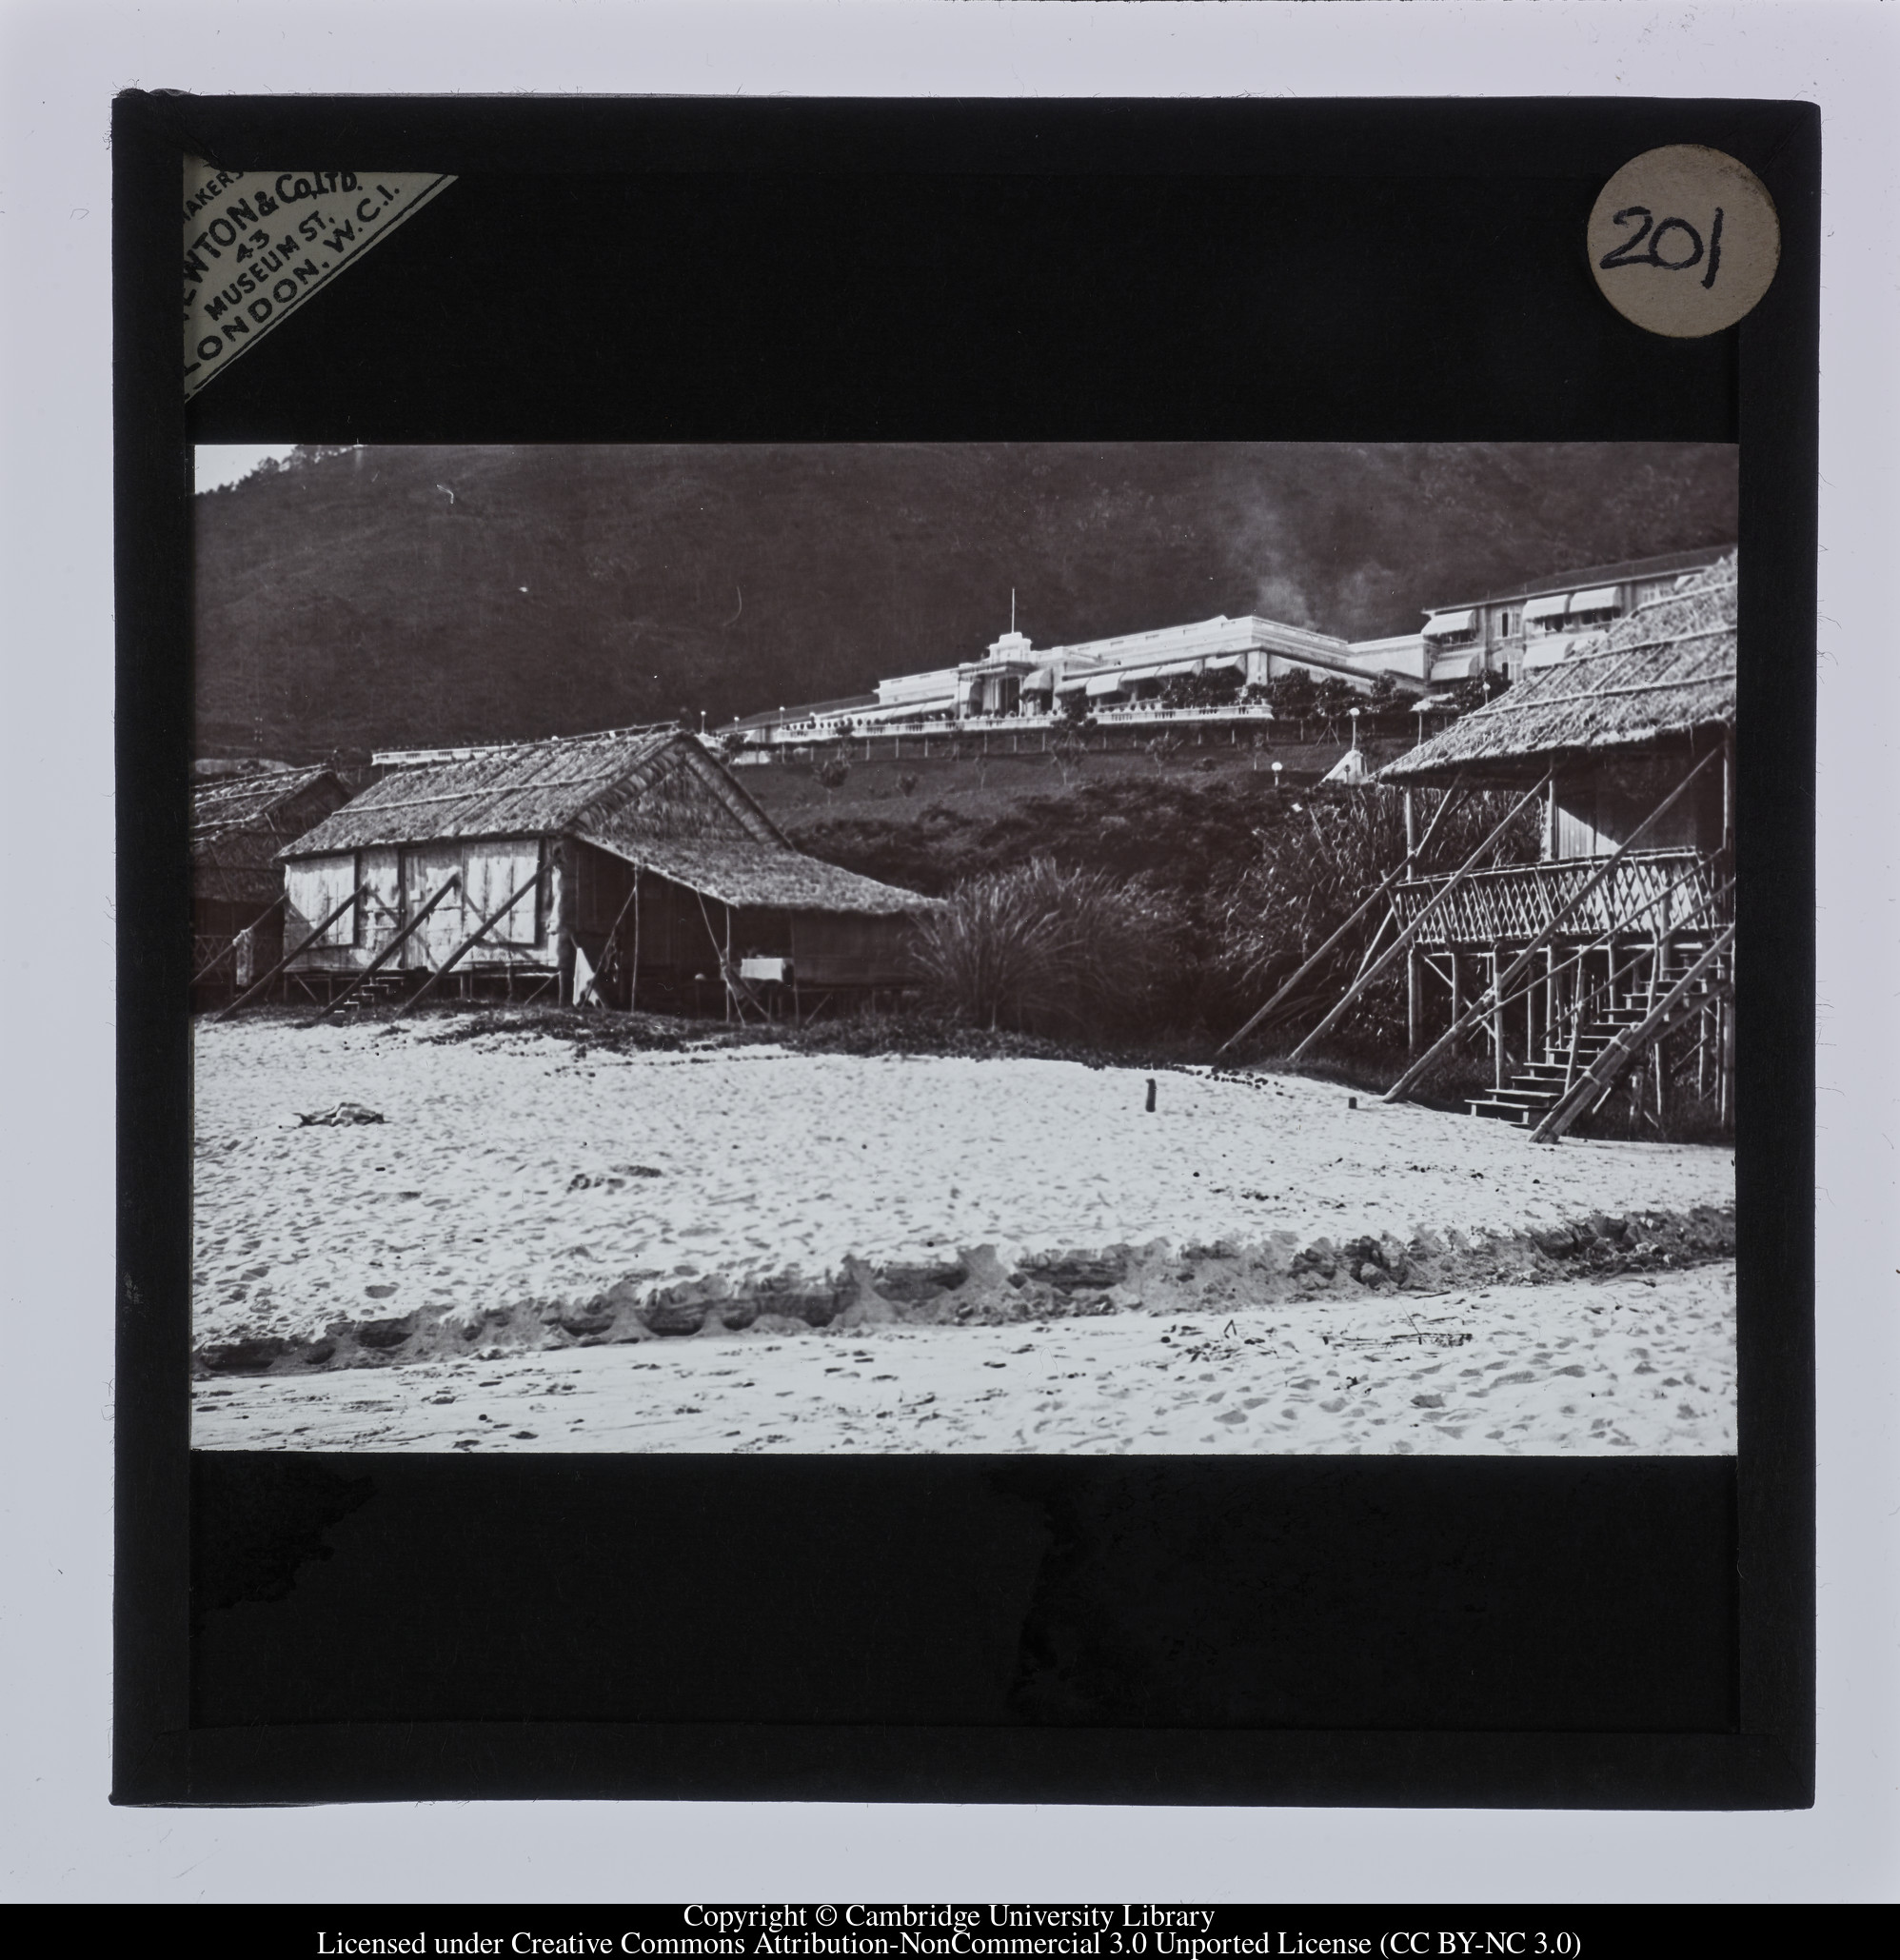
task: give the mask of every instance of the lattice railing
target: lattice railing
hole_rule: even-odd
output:
[[[1663,935],[1712,929],[1729,922],[1730,906],[1715,859],[1686,850],[1631,854],[1565,918],[1558,931],[1563,938],[1599,935],[1613,931]],[[1525,941],[1541,932],[1602,868],[1602,859],[1579,859],[1490,870],[1470,875],[1434,911],[1421,935],[1422,943]],[[1453,880],[1450,875],[1400,883],[1394,901],[1401,924],[1410,924]]]

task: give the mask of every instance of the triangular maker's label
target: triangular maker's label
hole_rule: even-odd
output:
[[[183,267],[185,393],[188,398],[350,264],[454,181],[450,175],[335,169],[228,171],[193,157],[185,166]]]

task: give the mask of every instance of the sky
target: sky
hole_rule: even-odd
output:
[[[234,483],[247,476],[265,460],[282,462],[292,453],[293,444],[268,445],[198,445],[194,450],[195,490],[203,492]]]

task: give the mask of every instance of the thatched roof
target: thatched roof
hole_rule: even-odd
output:
[[[1394,783],[1443,781],[1462,771],[1474,780],[1510,777],[1565,760],[1624,756],[1704,730],[1734,724],[1737,643],[1734,554],[1730,555],[1672,592],[1646,603],[1597,635],[1580,642],[1560,662],[1524,676],[1504,694],[1383,768],[1379,780]]]
[[[268,770],[208,780],[194,786],[190,843],[194,888],[200,896],[238,903],[268,904],[282,892],[276,862],[279,852],[347,800],[348,791],[337,775],[327,766]]]
[[[785,841],[769,818],[694,738],[669,727],[525,742],[399,767],[284,851],[286,859],[301,859],[377,846],[580,834],[584,828],[620,840],[709,835],[782,845]]]
[[[266,770],[251,774],[206,779],[193,786],[191,842],[194,853],[214,843],[220,838],[240,828],[267,828],[272,814],[298,798],[303,791],[327,778],[335,781],[333,772],[325,766]]]
[[[638,845],[594,838],[583,830],[583,838],[671,881],[732,907],[887,916],[922,911],[940,902],[902,888],[892,886],[808,856],[788,845],[706,840],[657,841]]]

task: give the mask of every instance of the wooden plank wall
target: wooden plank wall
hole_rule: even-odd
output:
[[[539,839],[531,838],[377,847],[294,862],[286,868],[292,932],[302,933],[362,882],[370,887],[366,899],[327,931],[320,942],[295,963],[298,967],[331,972],[359,970],[424,906],[452,872],[462,881],[406,944],[397,960],[406,971],[436,966],[540,864],[544,868],[539,889],[526,894],[462,963],[470,973],[524,965],[545,966],[557,960],[562,873],[557,855]]]

